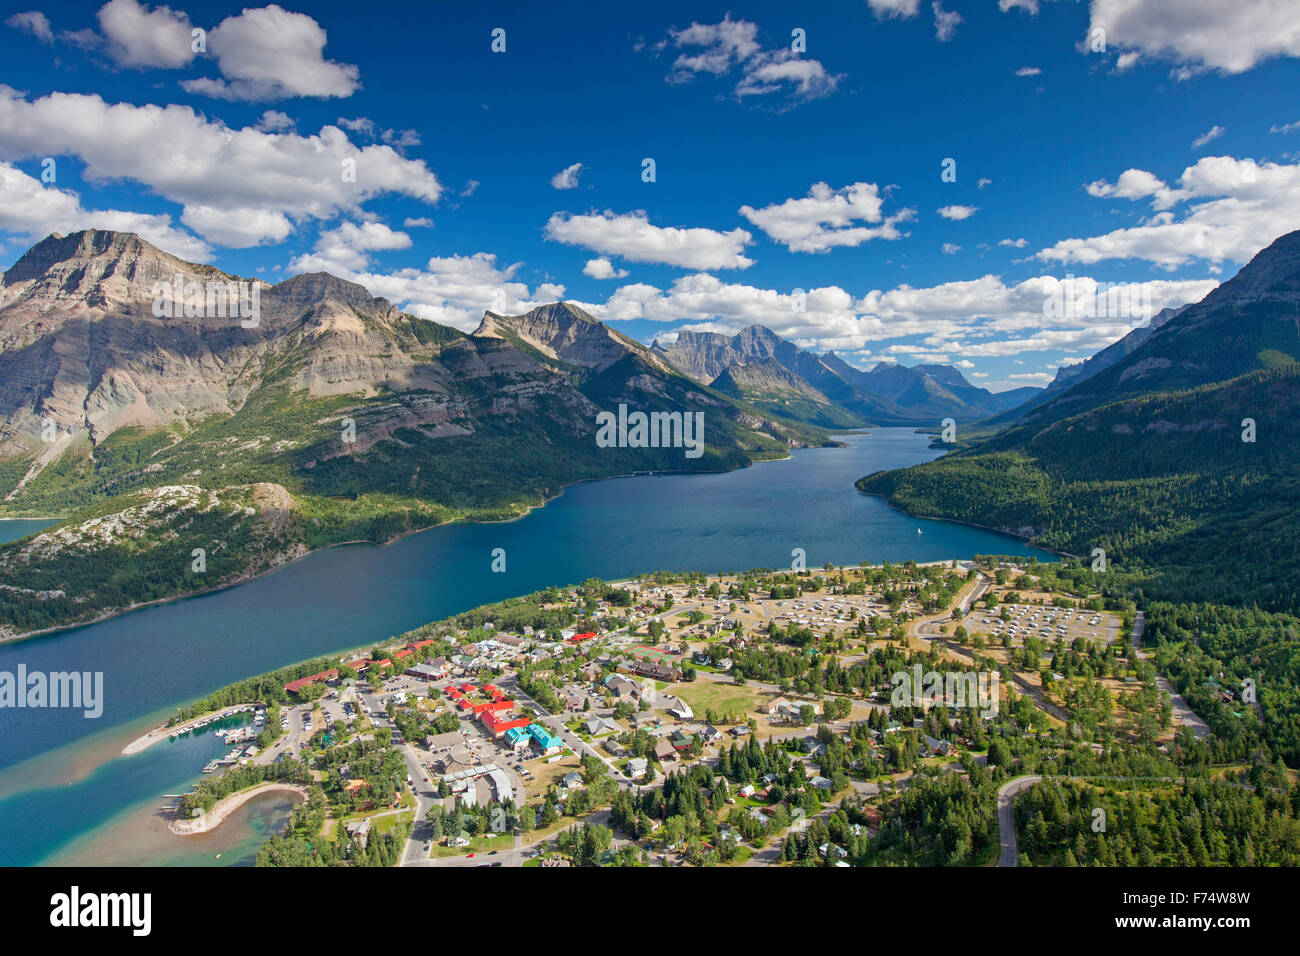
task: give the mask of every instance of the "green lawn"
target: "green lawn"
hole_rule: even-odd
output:
[[[763,697],[760,692],[747,687],[717,683],[710,681],[697,681],[676,685],[673,689],[673,694],[686,701],[699,716],[709,709],[717,711],[742,711],[747,714],[753,711]]]
[[[470,853],[484,854],[494,850],[502,850],[511,849],[514,845],[513,835],[501,834],[491,838],[476,836],[472,838],[469,845],[465,847],[450,847],[440,844],[433,846],[430,852],[430,858],[441,858],[466,855]]]
[[[372,832],[382,834],[387,832],[400,823],[409,824],[413,823],[414,817],[414,811],[388,815],[372,819]]]

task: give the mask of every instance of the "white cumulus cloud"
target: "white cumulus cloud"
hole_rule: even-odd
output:
[[[1211,69],[1233,74],[1247,71],[1263,60],[1278,56],[1300,56],[1300,5],[1291,0],[1177,0],[1092,0],[1088,35],[1099,29],[1104,30],[1108,48],[1142,56],[1173,61],[1178,67],[1180,76]]]
[[[184,81],[182,85],[189,92],[223,99],[256,101],[296,97],[332,98],[349,96],[360,87],[358,67],[326,60],[322,54],[327,38],[325,30],[311,17],[273,4],[262,8],[246,9],[236,16],[228,17],[207,34],[207,49],[216,59],[224,79],[202,78]]]
[[[740,77],[733,91],[734,98],[741,99],[787,92],[795,103],[827,96],[837,88],[842,76],[830,73],[821,62],[795,52],[788,45],[764,50],[758,39],[758,26],[752,22],[731,19],[729,14],[717,24],[693,23],[684,29],[670,30],[668,43],[683,51],[677,57],[667,78],[668,82],[677,85],[689,82],[699,74],[723,76],[739,68]]]
[[[214,241],[242,246],[286,237],[286,223],[306,218],[325,219],[357,210],[366,200],[392,192],[432,203],[442,194],[441,183],[422,161],[406,159],[387,145],[354,146],[339,127],[325,125],[316,136],[251,128],[232,129],[181,105],[137,106],[127,103],[109,104],[96,95],[55,93],[31,101],[8,87],[0,86],[0,159],[15,160],[74,155],[84,163],[83,177],[92,181],[131,180],[186,208],[181,217]]]
[[[1222,156],[1204,158],[1184,170],[1174,189],[1148,171],[1133,169],[1125,171],[1114,185],[1101,181],[1087,185],[1090,195],[1134,200],[1150,198],[1156,212],[1137,226],[1122,228],[1097,236],[1062,240],[1036,254],[1040,260],[1088,264],[1110,259],[1141,259],[1171,270],[1197,259],[1216,264],[1226,261],[1245,262],[1277,237],[1295,229],[1300,220],[1300,164],[1288,165]],[[1181,218],[1174,210],[1183,205]]]
[[[589,260],[584,266],[582,273],[592,278],[603,280],[623,278],[630,274],[624,269],[616,269],[608,258],[600,257]]]
[[[408,234],[392,229],[380,221],[368,221],[361,223],[345,222],[336,228],[320,234],[313,253],[293,259],[290,268],[295,272],[310,272],[323,271],[337,275],[354,274],[370,265],[369,252],[406,249],[413,244]]]
[[[486,310],[502,314],[520,314],[542,304],[564,299],[565,286],[545,281],[532,288],[517,278],[521,262],[499,267],[494,254],[480,252],[472,255],[455,255],[430,258],[422,268],[407,268],[388,273],[335,271],[340,277],[362,284],[374,295],[386,298],[410,314],[469,332],[477,326]]]
[[[963,205],[947,205],[936,210],[939,215],[944,218],[955,221],[960,221],[970,218],[978,209],[978,207]]]
[[[824,252],[835,247],[855,247],[875,238],[898,239],[902,234],[897,227],[899,223],[909,221],[914,217],[914,210],[906,209],[887,217],[883,214],[883,199],[876,184],[860,182],[835,190],[822,181],[811,187],[806,197],[793,198],[758,209],[745,205],[738,211],[772,239],[797,252]]]
[[[119,65],[128,67],[173,69],[188,65],[195,56],[192,46],[192,25],[187,14],[162,5],[152,9],[133,0],[111,0],[98,11],[97,16],[103,36],[103,50]]]
[[[37,11],[27,11],[13,14],[5,20],[6,26],[26,32],[44,42],[53,42],[53,33],[50,22],[44,13]]]
[[[208,244],[174,225],[170,216],[111,209],[85,209],[76,193],[43,183],[9,163],[0,161],[0,230],[21,235],[32,241],[53,233],[65,234],[89,228],[136,233],[163,250],[188,260],[202,262],[210,256],[212,249]]]
[[[916,15],[919,9],[920,0],[867,0],[868,5],[877,18],[881,19],[894,18],[906,19]]]
[[[932,4],[932,10],[935,20],[936,38],[941,42],[950,42],[955,36],[957,26],[964,21],[960,14],[954,11],[945,11],[939,0],[935,0]]]
[[[551,178],[550,183],[552,187],[558,190],[569,190],[578,187],[580,174],[584,164],[577,162],[559,171]]]
[[[1223,135],[1225,131],[1223,127],[1216,125],[1192,142],[1193,149],[1200,149],[1215,139]]]
[[[551,216],[545,227],[546,238],[566,244],[584,247],[607,256],[615,255],[632,262],[655,263],[694,269],[745,269],[755,261],[743,256],[743,250],[752,240],[752,234],[742,229],[723,232],[705,228],[660,227],[650,223],[644,210],[619,215],[607,209],[604,213],[576,215],[560,212]]]

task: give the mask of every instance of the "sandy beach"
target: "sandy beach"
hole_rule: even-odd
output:
[[[217,827],[233,812],[249,800],[264,793],[276,791],[283,791],[297,793],[305,799],[307,791],[305,786],[282,783],[266,783],[230,795],[217,802],[209,813],[196,818],[184,820],[174,820],[168,824],[170,830],[179,835],[192,835],[209,832]]]

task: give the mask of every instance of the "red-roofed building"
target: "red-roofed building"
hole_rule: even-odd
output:
[[[506,713],[499,713],[489,710],[482,713],[481,721],[489,732],[495,737],[500,737],[507,731],[514,728],[520,728],[528,726],[531,721],[532,717],[514,717]]]
[[[394,654],[394,659],[400,659],[411,656],[415,653],[411,649],[404,649],[400,650]]]
[[[338,679],[338,669],[330,669],[286,683],[283,687],[287,693],[296,694],[304,687],[324,681],[328,681]]]
[[[503,693],[494,685],[489,683],[484,685],[482,689],[484,693],[493,697],[500,697]]]
[[[596,632],[585,632],[576,634],[569,638],[569,642],[576,644],[598,637]]]

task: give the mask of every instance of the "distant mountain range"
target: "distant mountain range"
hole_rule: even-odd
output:
[[[85,619],[118,607],[239,580],[311,548],[342,540],[380,540],[461,516],[505,517],[536,506],[573,481],[636,472],[732,469],[828,439],[824,430],[774,415],[684,376],[655,353],[565,302],[540,307],[523,316],[486,315],[474,335],[408,315],[355,284],[321,273],[299,275],[272,286],[180,260],[131,234],[90,230],[41,240],[0,281],[0,494],[6,514],[68,514],[70,533],[50,532],[33,546],[0,546],[0,631],[19,632]],[[700,457],[687,457],[682,447],[597,446],[597,415],[620,408],[704,415],[704,446]],[[191,548],[208,550],[204,572],[190,572]]]
[[[1294,319],[1275,310],[1276,301],[1295,294],[1295,245],[1282,242],[1203,302],[1163,317],[1065,374],[1050,388],[991,393],[944,365],[853,367],[832,353],[814,355],[758,325],[731,336],[683,331],[672,344],[645,346],[567,302],[547,304],[518,317],[487,312],[472,335],[409,315],[357,285],[323,273],[300,275],[273,285],[177,259],[131,234],[89,230],[39,241],[0,279],[0,509],[9,516],[64,514],[62,525],[30,540],[0,546],[0,637],[88,620],[122,608],[244,580],[312,549],[346,540],[380,541],[451,519],[509,517],[540,504],[573,481],[635,472],[725,470],[829,441],[829,432],[871,424],[937,426],[943,421],[1015,420],[983,449],[1050,472],[1052,463],[1027,457],[1049,447],[1062,456],[1084,453],[1089,443],[1030,442],[1036,434],[1088,408],[1166,388],[1187,389],[1262,368],[1281,368],[1297,354]],[[704,446],[698,458],[680,448],[598,443],[598,416],[618,411],[704,416]],[[940,511],[940,502],[909,497],[902,479],[875,478],[873,484],[899,503]],[[1034,519],[1019,522],[1046,543],[1075,546],[1083,539]]]
[[[944,365],[920,365],[912,368],[882,362],[868,372],[850,365],[831,352],[820,356],[797,347],[763,326],[754,325],[732,336],[715,333],[682,331],[671,344],[654,344],[653,348],[662,358],[702,384],[710,385],[774,414],[829,427],[858,424],[938,426],[945,417],[960,422],[976,421],[1021,404],[1041,391],[1031,387],[997,393],[972,385],[955,367]]]
[[[582,440],[606,402],[699,409],[716,419],[708,466],[733,467],[824,435],[767,418],[684,377],[650,350],[566,303],[543,306],[517,318],[487,313],[474,335],[407,315],[357,285],[323,273],[299,275],[273,286],[175,259],[131,234],[88,231],[40,241],[5,274],[0,289],[0,453],[8,469],[0,483],[9,507],[48,508],[66,490],[95,495],[233,468],[236,460],[255,467],[285,461],[306,489],[347,494],[352,483],[332,463],[374,455],[383,460],[386,478],[370,488],[446,500],[449,489],[437,478],[441,453],[482,432],[518,432],[515,442]],[[256,322],[199,308],[193,314],[155,315],[156,292],[207,284],[255,286],[260,309]],[[107,474],[106,449],[143,441],[149,440],[143,470]],[[623,461],[618,467],[681,467],[666,451],[660,460]],[[75,490],[77,466],[65,464],[45,478],[47,466],[71,459],[86,463],[85,486]],[[343,418],[352,420],[354,440],[343,440]],[[535,491],[552,495],[560,485],[546,481]],[[434,465],[413,451],[426,444]]]
[[[1036,390],[1021,403],[1011,407],[1005,412],[986,421],[983,425],[1005,425],[1022,419],[1033,409],[1047,402],[1072,386],[1110,367],[1128,355],[1149,338],[1151,334],[1185,310],[1187,305],[1176,308],[1167,308],[1158,313],[1145,325],[1139,327],[1085,361],[1060,367],[1054,379],[1046,388]]]
[[[951,517],[1022,534],[1043,545],[1083,555],[1102,547],[1113,566],[1149,574],[1148,591],[1173,598],[1250,603],[1281,610],[1300,609],[1300,314],[1300,230],[1280,237],[1200,302],[1160,315],[1150,329],[1137,330],[1010,415],[1005,428],[973,445],[921,466],[863,477],[857,486],[913,513]]]

